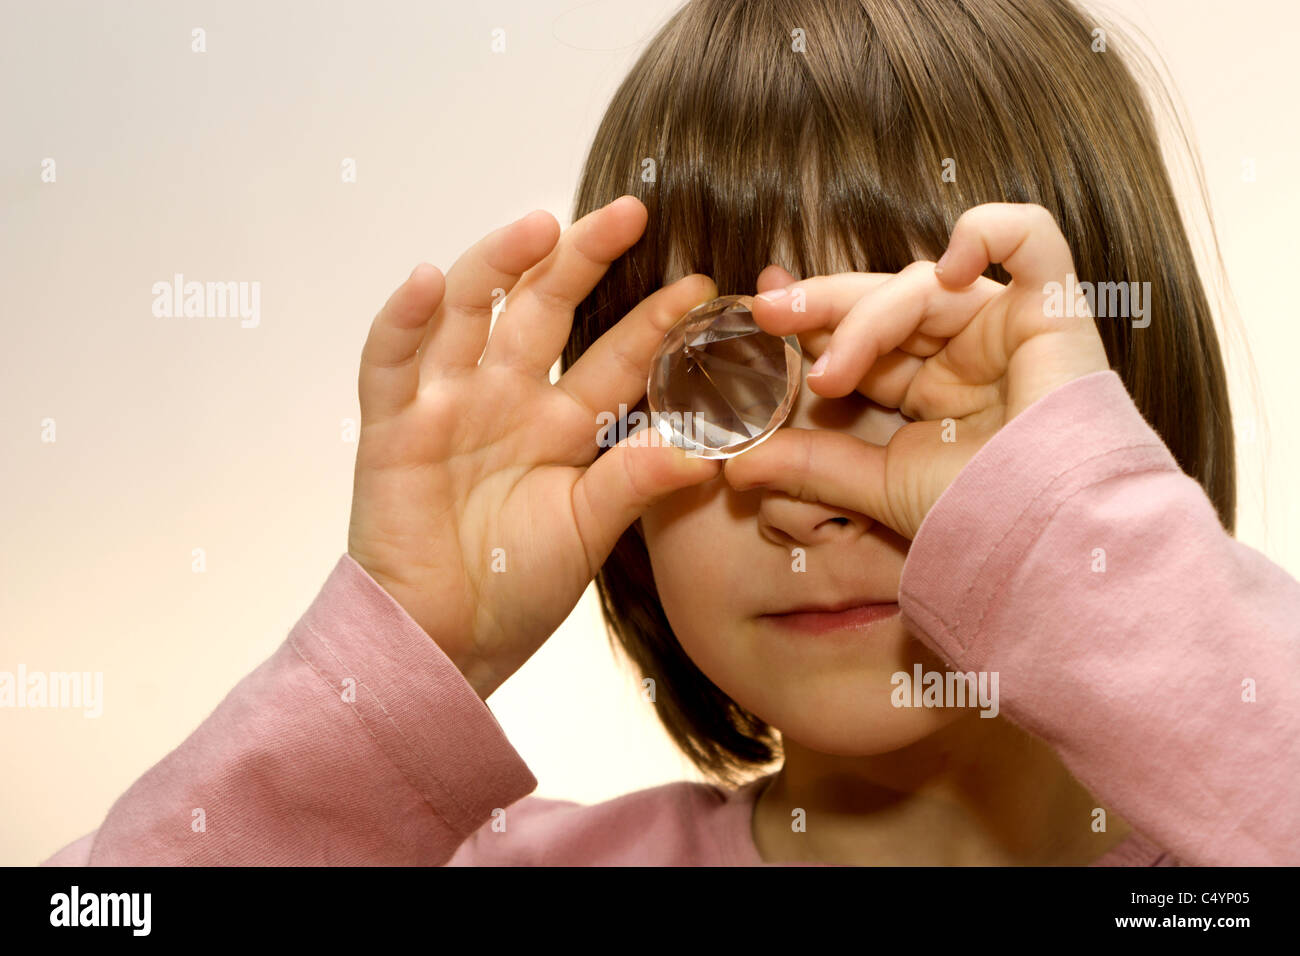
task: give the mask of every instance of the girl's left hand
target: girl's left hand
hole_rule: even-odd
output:
[[[1065,303],[1065,316],[1049,315],[1046,283],[1065,284],[1075,270],[1068,244],[1050,213],[1039,205],[992,203],[973,207],[958,219],[939,264],[918,260],[899,273],[845,273],[796,281],[776,265],[759,277],[760,294],[786,293],[770,300],[755,299],[754,320],[768,332],[781,335],[798,333],[805,351],[817,359],[806,380],[812,392],[831,399],[856,391],[910,419],[881,447],[839,431],[781,428],[761,445],[725,462],[725,478],[738,490],[761,488],[860,512],[912,540],[929,510],[973,455],[1008,421],[1067,381],[1110,368],[1096,325],[1083,300]],[[991,263],[1001,263],[1013,279],[1007,286],[981,275]]]

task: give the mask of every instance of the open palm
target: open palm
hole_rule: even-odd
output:
[[[643,393],[650,360],[664,333],[689,308],[716,295],[711,279],[692,275],[649,296],[601,338],[553,385],[548,376],[568,337],[573,311],[612,263],[645,229],[646,209],[633,197],[625,197],[575,223],[557,240],[558,226],[547,213],[534,213],[486,237],[462,256],[444,278],[435,267],[420,265],[377,315],[362,355],[359,385],[362,413],[348,549],[350,554],[444,650],[484,698],[530,657],[571,610],[623,531],[648,506],[676,489],[716,476],[719,466],[671,447],[636,446],[626,441],[597,458],[600,412],[636,404]],[[493,327],[492,308],[504,293],[508,297]]]

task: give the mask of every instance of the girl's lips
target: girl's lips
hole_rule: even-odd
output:
[[[762,619],[785,629],[811,634],[817,634],[864,628],[899,613],[898,603],[876,603],[856,606],[837,611],[803,611],[781,614],[763,615]]]

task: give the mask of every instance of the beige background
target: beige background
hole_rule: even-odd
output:
[[[341,420],[356,417],[357,357],[373,313],[420,259],[448,266],[478,236],[539,206],[565,223],[580,163],[606,101],[642,43],[675,2],[503,2],[490,3],[4,3],[0,45],[0,185],[4,208],[0,255],[6,346],[0,354],[3,547],[0,551],[0,669],[103,671],[103,717],[58,710],[0,710],[0,864],[31,864],[99,824],[113,800],[205,718],[234,684],[282,641],[345,548],[355,445],[341,439]],[[1291,167],[1300,150],[1294,116],[1297,6],[1287,1],[1136,0],[1106,5],[1138,25],[1164,55],[1199,144],[1229,275],[1257,368],[1266,422],[1238,390],[1242,436],[1241,539],[1300,575],[1300,513],[1294,500],[1298,401],[1295,230],[1300,208]],[[541,782],[536,794],[592,801],[693,774],[672,749],[607,647],[590,589],[568,623],[491,701],[494,712]],[[192,279],[261,282],[261,325],[244,329],[237,318],[161,319],[151,315],[152,284],[179,272]],[[339,182],[344,157],[357,159],[358,183]],[[207,53],[191,53],[191,28],[206,28]],[[191,549],[206,549],[207,573],[191,572]],[[492,28],[506,29],[506,52],[490,52]],[[1235,344],[1227,356],[1235,375],[1249,367]],[[40,441],[44,418],[56,420],[57,442]],[[56,183],[39,178],[45,157],[57,161]]]

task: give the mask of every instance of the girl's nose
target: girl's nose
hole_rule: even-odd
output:
[[[837,541],[853,540],[865,533],[874,521],[859,513],[797,499],[777,491],[762,491],[757,515],[760,531],[765,538],[783,546],[803,545],[809,546]]]

